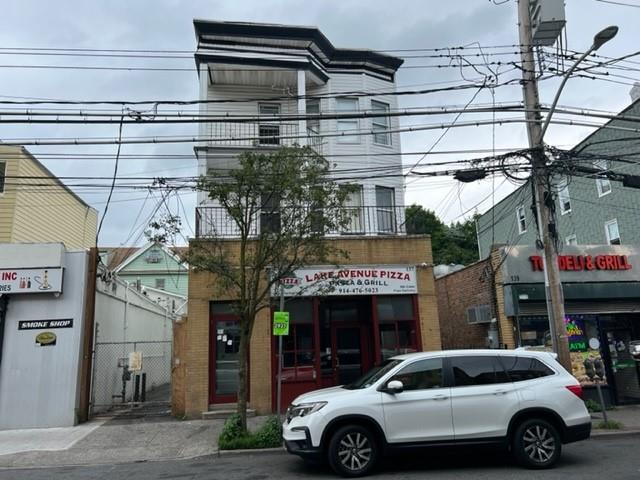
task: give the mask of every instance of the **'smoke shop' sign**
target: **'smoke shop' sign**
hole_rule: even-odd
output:
[[[282,281],[285,296],[315,296],[330,295],[334,296],[353,295],[379,295],[402,294],[417,294],[416,266],[402,266],[384,265],[382,266],[353,266],[336,268],[332,267],[317,267],[300,269]],[[272,293],[275,297],[280,294],[279,285],[275,285]]]

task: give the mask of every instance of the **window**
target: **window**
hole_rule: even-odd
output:
[[[306,113],[309,115],[318,115],[320,112],[320,101],[317,99],[310,99],[306,101]],[[307,128],[308,132],[311,136],[319,134],[320,130],[320,118],[314,119],[307,119]]]
[[[160,263],[162,259],[162,255],[160,251],[153,249],[148,252],[145,258],[146,263],[155,264]]]
[[[526,219],[524,206],[519,206],[516,210],[516,215],[518,224],[519,234],[521,234],[525,233],[527,229],[526,226]]]
[[[263,233],[276,233],[280,231],[281,223],[279,208],[279,199],[274,192],[269,194],[263,194],[261,200],[260,225],[260,231]]]
[[[377,186],[375,187],[376,197],[376,208],[377,228],[379,233],[394,233],[396,230],[394,208],[394,200],[395,192],[393,188]]]
[[[5,182],[6,170],[6,163],[4,162],[0,162],[0,194],[5,192],[4,191]]]
[[[155,288],[163,290],[165,289],[165,279],[163,278],[156,278],[155,281]]]
[[[603,176],[603,177],[596,178],[596,184],[599,198],[610,193],[612,189],[611,184],[609,179]],[[609,169],[609,165],[608,161],[604,160],[599,160],[594,162],[594,167],[601,170],[605,172]]]
[[[315,352],[313,318],[313,305],[311,299],[294,299],[286,302],[284,310],[290,312],[290,320],[289,335],[283,337],[283,381],[314,381],[315,363]]]
[[[554,375],[554,371],[535,358],[527,357],[515,357],[505,356],[501,358],[511,382],[516,382],[529,380],[546,376]]]
[[[259,145],[280,145],[280,126],[276,118],[273,122],[265,121],[261,121],[259,125]],[[259,115],[280,115],[280,104],[265,104],[261,103],[259,106]]]
[[[503,383],[509,382],[509,379],[497,357],[491,356],[468,356],[466,357],[451,357],[451,362],[454,378],[454,384],[456,387],[463,386],[470,386]]]
[[[385,359],[397,354],[410,353],[416,351],[417,347],[417,336],[413,305],[413,301],[411,296],[378,296],[376,299],[378,320],[379,324],[382,358]]]
[[[566,178],[559,183],[558,187],[558,198],[560,206],[560,210],[562,215],[566,214],[571,212],[571,203],[569,194],[568,183]]]
[[[491,309],[490,305],[477,305],[479,306],[474,306],[467,309],[467,323],[470,324],[488,323],[491,322]]]
[[[617,219],[612,220],[605,223],[605,231],[606,235],[607,243],[611,245],[620,245],[621,243],[618,224]]]
[[[390,381],[395,380],[402,382],[404,391],[413,390],[419,390],[443,387],[443,367],[441,358],[435,358],[417,361],[404,368],[390,379]]]
[[[391,145],[391,136],[389,132],[390,128],[390,120],[389,116],[382,116],[372,118],[372,129],[374,133],[373,136],[374,143],[384,145]],[[377,114],[382,113],[388,114],[390,109],[388,104],[381,102],[372,100],[371,104],[372,106],[372,111]]]
[[[358,119],[339,119],[337,122],[337,133],[345,135],[338,137],[338,143],[356,144],[360,142],[360,137],[356,135],[358,128]],[[336,101],[336,109],[337,113],[352,113],[358,111],[358,98],[338,98]]]
[[[356,189],[350,193],[344,204],[345,211],[349,218],[348,223],[343,233],[355,234],[364,232],[364,221],[363,198],[363,190],[361,185],[353,186]]]
[[[573,235],[570,235],[565,238],[565,244],[569,246],[576,245],[578,245],[577,237],[574,233]]]

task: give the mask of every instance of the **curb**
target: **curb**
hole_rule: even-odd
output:
[[[609,430],[610,429],[599,429],[593,428],[591,431],[591,437],[608,437],[625,436],[640,435],[640,429],[616,429],[618,430],[613,429]]]
[[[248,455],[255,454],[271,454],[275,453],[286,452],[286,450],[283,445],[283,447],[268,448],[256,449],[246,449],[224,450],[219,450],[213,454],[220,457],[224,456],[228,456],[248,454]]]

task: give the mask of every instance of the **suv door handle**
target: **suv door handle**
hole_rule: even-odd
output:
[[[497,390],[492,393],[495,395],[503,395],[507,394],[507,391],[505,390]]]
[[[437,395],[432,398],[432,399],[437,401],[441,400],[445,400],[448,399],[448,396],[444,395]]]

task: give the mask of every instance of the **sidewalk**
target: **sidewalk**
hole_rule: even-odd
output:
[[[622,428],[618,430],[600,429],[596,428],[597,424],[603,421],[603,412],[595,412],[591,414],[592,420],[592,435],[596,436],[601,435],[607,435],[625,433],[640,433],[640,405],[630,405],[626,406],[618,406],[613,410],[608,410],[606,411],[608,419],[622,423]]]
[[[201,420],[181,421],[169,416],[153,416],[141,418],[117,417],[106,419],[97,419],[75,427],[42,429],[0,431],[0,468],[89,465],[121,463],[160,460],[186,459],[218,453],[217,440],[224,423],[224,420]],[[257,428],[267,417],[248,418],[250,429]]]

